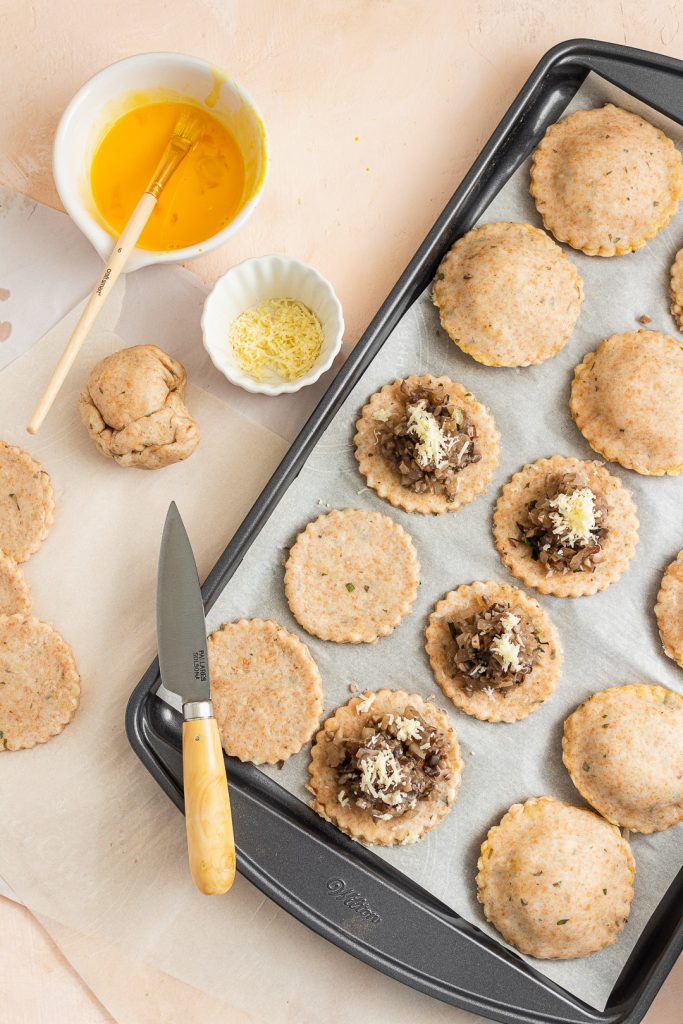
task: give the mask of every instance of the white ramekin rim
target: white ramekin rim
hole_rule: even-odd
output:
[[[105,259],[114,239],[85,208],[78,189],[78,182],[68,173],[65,153],[70,123],[83,104],[87,103],[96,84],[111,77],[124,66],[171,62],[181,66],[214,73],[214,69],[210,62],[196,56],[170,51],[151,51],[125,57],[106,66],[87,79],[70,100],[61,116],[54,139],[52,154],[52,172],[59,197],[67,213]],[[245,105],[251,109],[260,125],[263,156],[263,170],[256,190],[234,218],[222,229],[213,236],[194,245],[169,251],[134,250],[126,267],[127,272],[151,264],[186,261],[215,250],[235,233],[249,218],[261,199],[268,177],[270,162],[269,136],[263,117],[250,92],[226,74],[226,79]]]
[[[233,384],[251,393],[274,396],[294,393],[318,381],[322,374],[329,370],[341,348],[345,326],[341,304],[329,280],[312,266],[297,259],[274,254],[249,258],[232,267],[215,282],[205,301],[201,319],[203,344],[215,368]],[[293,270],[302,276],[312,278],[324,292],[334,312],[334,327],[332,343],[325,355],[321,354],[311,370],[295,380],[275,383],[257,381],[235,366],[227,366],[219,357],[219,352],[224,350],[228,340],[229,324],[226,324],[225,334],[221,338],[211,337],[208,322],[211,307],[217,300],[220,291],[231,285],[231,278],[236,280],[251,268],[257,266],[264,268],[278,267]]]

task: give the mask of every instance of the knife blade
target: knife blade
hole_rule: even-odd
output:
[[[190,870],[197,889],[206,894],[222,894],[232,886],[235,873],[235,847],[224,757],[211,701],[204,608],[196,565],[190,542],[176,504],[172,502],[168,510],[162,536],[157,583],[157,637],[161,679],[165,688],[180,697],[183,711],[182,748],[186,827]]]

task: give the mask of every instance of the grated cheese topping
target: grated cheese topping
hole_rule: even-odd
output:
[[[431,464],[440,469],[446,463],[448,454],[453,444],[453,439],[446,435],[439,426],[435,416],[426,410],[422,401],[410,407],[410,414],[407,424],[407,430],[417,441],[415,452],[415,459],[422,468]]]
[[[362,759],[361,767],[360,790],[374,799],[379,799],[386,803],[392,802],[387,799],[388,790],[399,785],[402,780],[402,772],[401,767],[392,752],[387,750],[381,750]]]
[[[385,423],[390,419],[390,413],[386,410],[377,410],[373,415],[373,419],[380,422]]]
[[[273,371],[285,380],[292,381],[300,377],[311,369],[319,356],[323,341],[323,329],[319,319],[309,308],[299,301],[291,299],[268,299],[244,311],[231,325],[229,335],[230,344],[237,363],[243,371],[256,380],[263,380],[267,371]]]
[[[406,742],[419,739],[422,732],[422,725],[417,719],[399,716],[396,720],[396,725],[397,729],[396,734],[399,741]]]
[[[376,698],[376,694],[372,693],[369,693],[360,700],[356,706],[356,710],[357,714],[363,714],[369,711]]]
[[[590,488],[575,489],[570,495],[562,493],[550,501],[550,505],[557,510],[550,515],[553,525],[553,533],[562,538],[567,545],[572,546],[578,542],[584,544],[590,541],[592,531],[597,528],[594,503],[596,498]]]
[[[501,623],[504,629],[503,633],[492,641],[490,647],[501,659],[504,671],[518,671],[520,666],[519,661],[520,645],[514,641],[512,634],[513,629],[519,624],[520,620],[516,615],[510,613],[501,619]]]

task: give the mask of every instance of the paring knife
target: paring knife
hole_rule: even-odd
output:
[[[231,887],[235,874],[235,852],[233,830],[225,766],[218,729],[211,704],[205,616],[197,569],[189,539],[176,504],[172,502],[168,510],[162,535],[157,584],[157,639],[161,676],[164,687],[181,697],[183,711],[182,748],[185,812],[190,870],[197,888],[204,894],[223,894]]]

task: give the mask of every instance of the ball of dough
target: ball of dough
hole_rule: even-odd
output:
[[[81,418],[100,452],[123,466],[147,469],[157,469],[188,458],[198,445],[200,437],[198,425],[192,418],[184,402],[185,370],[180,363],[154,345],[140,345],[118,351],[105,358],[92,369],[79,400]]]

